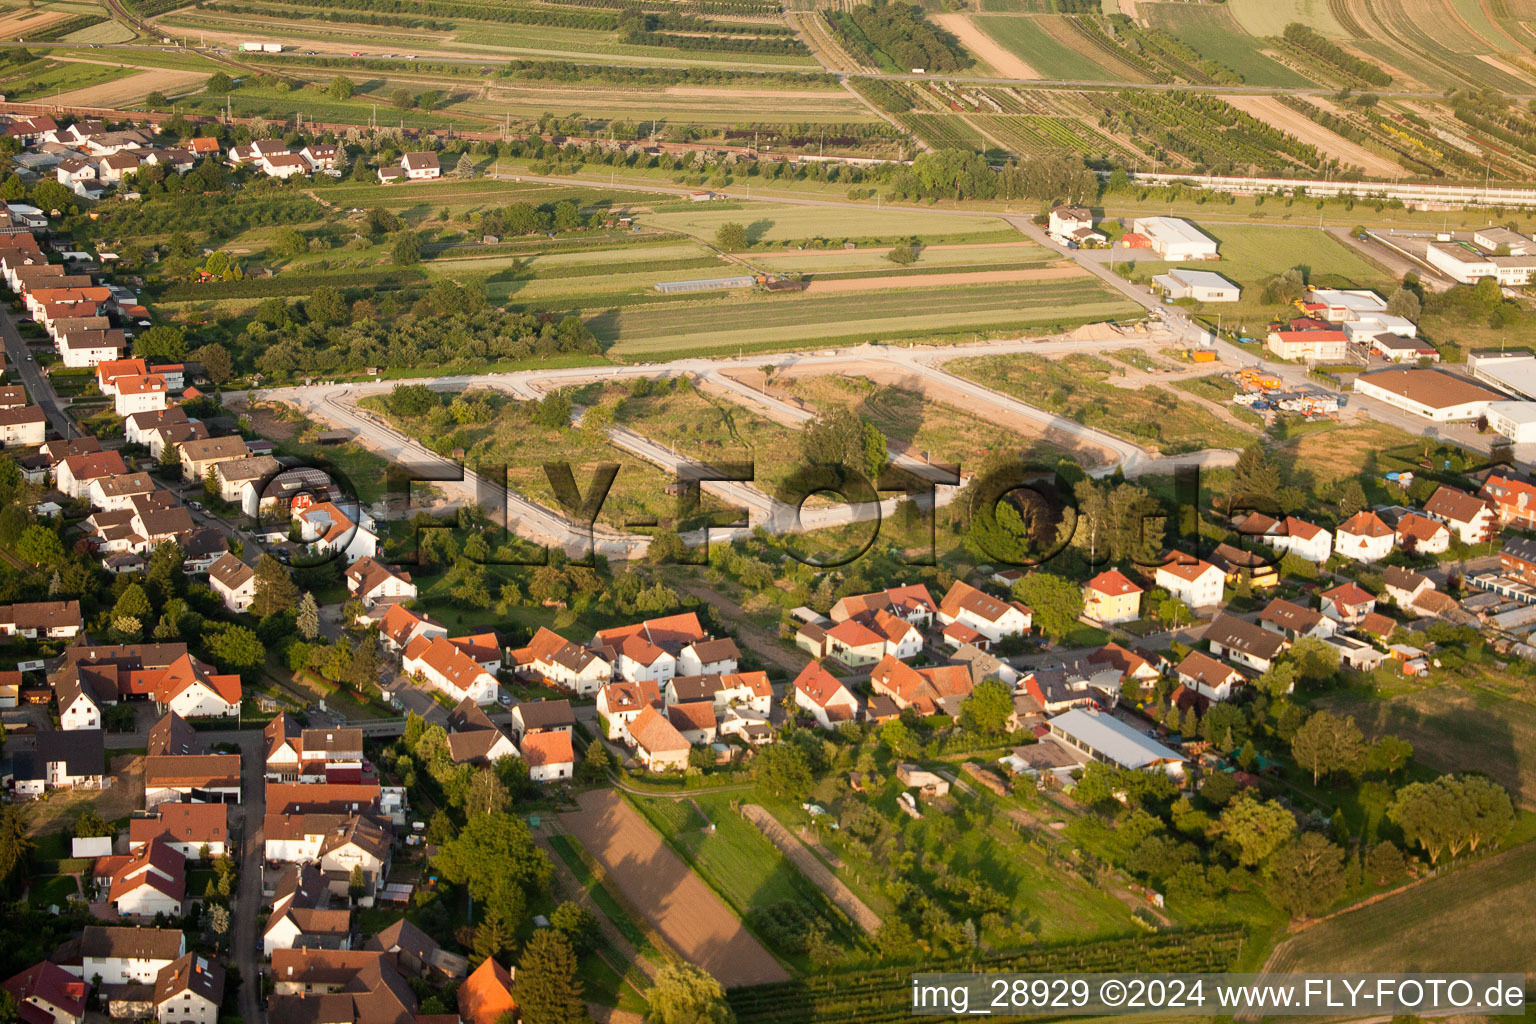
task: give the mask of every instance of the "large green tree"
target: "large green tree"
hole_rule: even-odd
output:
[[[1035,626],[1054,638],[1061,638],[1076,628],[1084,606],[1081,588],[1070,580],[1058,575],[1037,570],[1028,574],[1013,586],[1013,596],[1031,609]]]
[[[1013,712],[1013,701],[1011,687],[997,679],[985,679],[976,685],[971,692],[962,702],[960,712],[960,723],[963,728],[987,735],[999,735],[1007,732],[1007,723]]]
[[[647,995],[649,1008],[646,1018],[649,1024],[732,1024],[735,1019],[722,986],[716,979],[701,968],[682,961],[669,961],[656,972],[652,988]]]
[[[1269,891],[1275,902],[1294,917],[1313,916],[1325,910],[1340,898],[1345,891],[1344,852],[1320,833],[1306,832],[1274,854],[1269,863]]]
[[[525,948],[519,961],[512,993],[520,1009],[523,1024],[581,1024],[589,1019],[582,993],[582,983],[577,977],[577,960],[571,945],[564,935],[552,929],[542,929],[536,932]]]
[[[1353,773],[1359,771],[1364,762],[1365,750],[1363,737],[1351,716],[1340,717],[1326,710],[1320,710],[1311,716],[1296,732],[1290,742],[1292,754],[1300,766],[1312,773],[1314,784],[1320,781],[1322,777],[1336,773]]]
[[[255,566],[255,594],[251,606],[252,613],[261,618],[294,608],[298,602],[299,592],[286,567],[269,553],[262,553]]]
[[[434,863],[446,881],[462,885],[487,910],[494,908],[511,927],[517,927],[526,915],[527,900],[531,894],[547,887],[553,870],[547,855],[534,845],[527,824],[519,818],[505,813],[471,816],[457,835],[440,846]]]
[[[1294,815],[1276,800],[1262,802],[1246,795],[1228,805],[1221,815],[1219,821],[1220,832],[1238,849],[1239,863],[1251,867],[1262,863],[1296,832],[1296,821]]]

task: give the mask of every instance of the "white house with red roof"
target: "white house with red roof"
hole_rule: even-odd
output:
[[[1164,590],[1191,609],[1210,608],[1220,604],[1224,593],[1225,575],[1221,569],[1206,561],[1185,556],[1177,558],[1157,567],[1154,576],[1155,585]]]
[[[229,847],[228,804],[220,802],[200,803],[167,801],[154,805],[155,817],[133,818],[130,822],[129,851],[134,854],[152,843],[162,843],[188,860],[200,859],[202,848],[206,846],[211,857],[222,857]]]
[[[649,681],[664,683],[678,673],[678,659],[685,647],[708,638],[695,613],[689,612],[598,631],[590,647],[612,665],[614,678],[632,681]]]
[[[923,639],[918,627],[882,609],[872,614],[868,613],[837,623],[826,630],[825,653],[851,668],[874,664],[888,655],[905,660],[916,656],[923,648]]]
[[[1365,563],[1377,561],[1390,555],[1396,544],[1395,532],[1382,521],[1374,512],[1362,509],[1339,526],[1336,532],[1334,550],[1341,556]]]
[[[1143,589],[1118,570],[1110,569],[1100,573],[1087,582],[1083,587],[1084,614],[1087,618],[1106,625],[1137,620],[1140,616],[1140,603]]]
[[[1480,491],[1480,496],[1491,504],[1502,523],[1517,525],[1526,529],[1536,529],[1536,486],[1524,481],[1492,473],[1485,481]]]
[[[792,683],[795,705],[810,714],[822,729],[835,729],[843,723],[856,721],[858,711],[858,699],[817,660],[807,663]]]
[[[677,656],[677,672],[681,675],[731,674],[737,671],[741,654],[734,641],[729,636],[692,641],[682,648]]]
[[[659,710],[664,708],[663,698],[657,683],[653,681],[616,681],[602,686],[598,692],[597,707],[607,738],[632,747],[635,741],[627,728],[640,714],[644,708],[649,707]]]
[[[187,655],[182,655],[167,667],[154,674],[152,680],[144,680],[152,685],[152,696],[159,712],[172,711],[184,718],[238,717],[243,693],[240,676],[236,674],[215,674]]]
[[[467,698],[478,704],[495,703],[498,691],[497,678],[443,636],[418,636],[405,648],[401,669],[458,702]]]
[[[364,556],[348,567],[345,577],[350,594],[368,605],[380,600],[414,600],[418,595],[418,590],[408,572],[389,568],[372,557]]]
[[[1469,545],[1480,543],[1491,538],[1496,531],[1499,520],[1498,514],[1487,501],[1456,488],[1441,485],[1424,505],[1424,511],[1427,516],[1444,523],[1455,532],[1461,543]]]
[[[1321,527],[1293,516],[1278,519],[1259,513],[1252,513],[1238,524],[1239,532],[1257,539],[1280,552],[1294,554],[1308,561],[1320,564],[1327,561],[1333,552],[1334,537],[1331,532]]]
[[[1320,609],[1323,614],[1344,624],[1355,624],[1375,610],[1376,598],[1352,580],[1324,592],[1320,596]]]
[[[953,665],[916,669],[892,657],[887,657],[871,671],[870,686],[874,694],[888,696],[899,709],[914,707],[918,713],[925,716],[940,713],[957,714],[960,702],[972,692],[973,684],[969,665]]]
[[[127,475],[129,471],[121,455],[115,449],[67,456],[58,464],[56,472],[56,488],[72,498],[81,499],[87,498],[90,484],[97,479],[117,477]]]
[[[828,614],[834,623],[885,611],[919,627],[927,627],[939,610],[925,584],[909,584],[869,593],[844,597],[835,602]]]
[[[1406,552],[1418,555],[1431,555],[1444,553],[1449,550],[1451,539],[1451,529],[1443,522],[1415,512],[1410,512],[1399,518],[1394,531],[1397,546]]]
[[[525,734],[521,740],[521,754],[528,767],[529,778],[536,782],[566,781],[572,778],[574,773],[574,752],[570,733],[563,730]]]
[[[378,552],[378,536],[374,533],[372,518],[361,512],[347,513],[332,502],[324,502],[294,510],[294,519],[300,523],[301,539],[320,553],[343,552],[349,564],[364,557],[375,558]]]
[[[169,391],[165,377],[159,374],[153,374],[117,377],[114,404],[116,415],[123,417],[139,413],[165,410]]]
[[[398,653],[404,650],[418,637],[447,637],[447,627],[398,604],[390,604],[380,622],[380,638],[388,650]]]
[[[667,716],[653,707],[646,705],[629,724],[629,731],[633,740],[636,758],[651,771],[682,770],[687,767],[691,744],[669,720]]]
[[[42,961],[0,983],[0,989],[15,999],[17,1019],[24,1024],[81,1024],[84,1018],[90,986],[85,980],[76,977],[50,961]]]
[[[577,644],[544,627],[540,627],[527,646],[512,651],[513,666],[520,675],[533,676],[542,681],[574,692],[579,696],[590,696],[611,680],[614,670],[608,661],[592,650]]]
[[[1032,625],[1032,610],[1019,602],[995,598],[958,579],[950,587],[938,607],[937,618],[944,625],[959,624],[972,630],[994,643],[1006,636],[1017,636],[1028,632]]]
[[[150,918],[163,913],[168,917],[179,917],[183,914],[186,891],[186,858],[178,851],[157,838],[150,841],[134,853],[129,855],[111,876],[108,900],[120,916]]]

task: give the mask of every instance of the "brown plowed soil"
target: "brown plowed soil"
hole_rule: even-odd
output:
[[[580,811],[561,814],[561,822],[603,866],[623,894],[688,961],[709,971],[723,986],[730,987],[788,980],[788,974],[747,930],[721,899],[669,848],[643,818],[613,790],[593,790],[579,796]]]

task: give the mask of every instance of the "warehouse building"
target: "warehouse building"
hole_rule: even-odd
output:
[[[1169,299],[1188,298],[1203,302],[1239,302],[1241,288],[1218,273],[1176,267],[1166,274],[1154,276],[1153,282],[1164,291]]]
[[[1393,368],[1355,377],[1354,392],[1378,400],[1394,407],[1437,422],[1471,421],[1485,415],[1491,403],[1504,401],[1506,396],[1467,379],[1435,369]]]
[[[1472,378],[1519,397],[1536,400],[1536,357],[1525,353],[1492,353],[1488,354],[1470,354],[1467,359],[1468,371]]]
[[[1162,258],[1169,261],[1213,260],[1218,258],[1218,244],[1184,219],[1165,217],[1141,217],[1132,221],[1132,232],[1146,238],[1155,252]]]

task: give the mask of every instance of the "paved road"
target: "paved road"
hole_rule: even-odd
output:
[[[264,860],[264,842],[262,831],[265,809],[265,756],[262,731],[253,728],[237,731],[219,731],[202,734],[209,744],[224,742],[239,745],[243,763],[243,802],[231,807],[231,824],[241,837],[238,886],[231,931],[232,955],[240,973],[239,1008],[243,1024],[261,1024],[265,1020],[259,973],[260,962],[256,952],[258,936],[258,919],[262,905],[262,872]]]
[[[8,363],[24,384],[32,403],[41,407],[47,418],[49,426],[58,437],[66,439],[77,436],[79,432],[70,419],[60,408],[57,396],[50,382],[34,360],[9,311],[0,311],[0,335],[3,339]]]

